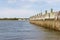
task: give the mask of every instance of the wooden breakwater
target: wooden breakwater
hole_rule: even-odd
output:
[[[43,27],[51,29],[58,30],[60,31],[60,11],[56,11],[54,12],[52,8],[50,12],[49,13],[46,9],[45,12],[45,13],[40,12],[39,14],[34,15],[29,18],[30,19],[30,23],[31,23],[42,26]]]
[[[42,27],[49,28],[47,29],[52,29],[60,31],[60,21],[49,20],[43,21],[38,21],[40,20],[36,21],[38,20],[33,21],[35,20],[30,20],[30,23],[38,25]]]

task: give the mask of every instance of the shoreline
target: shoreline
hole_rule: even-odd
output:
[[[56,20],[57,21],[53,20],[46,20],[44,21],[40,20],[42,21],[36,20],[30,20],[30,23],[41,26],[42,27],[55,30],[60,31],[60,21]]]

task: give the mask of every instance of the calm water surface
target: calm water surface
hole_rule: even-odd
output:
[[[35,25],[31,24],[27,21],[10,21],[6,20],[4,21],[0,21],[0,40],[60,40],[60,32],[58,32],[46,29]]]

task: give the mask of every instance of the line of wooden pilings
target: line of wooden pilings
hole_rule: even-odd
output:
[[[40,20],[36,21],[38,20],[33,21],[35,20],[30,20],[30,23],[38,25],[42,27],[43,27],[56,30],[60,31],[60,21],[59,21],[55,20],[57,21],[51,20],[39,21]]]

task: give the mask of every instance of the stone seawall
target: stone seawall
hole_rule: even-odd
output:
[[[37,21],[31,21],[30,19],[30,23],[38,25],[42,27],[49,28],[47,29],[52,29],[60,31],[60,21],[48,20],[43,21],[39,21],[35,20]]]

